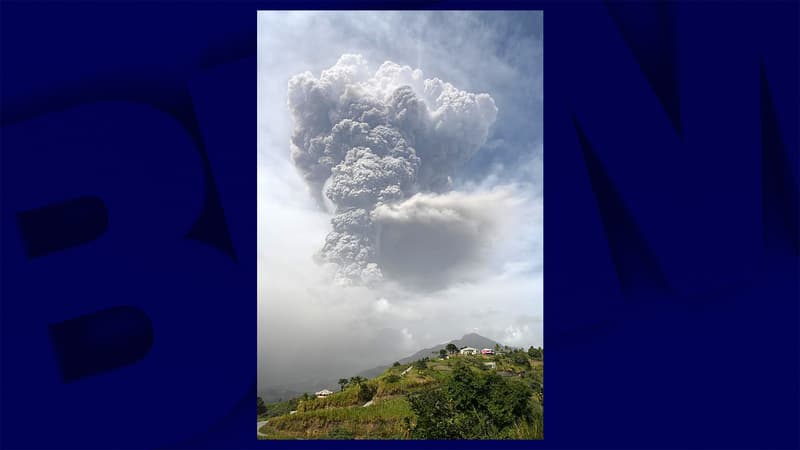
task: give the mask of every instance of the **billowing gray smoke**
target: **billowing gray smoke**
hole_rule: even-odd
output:
[[[497,114],[495,103],[489,95],[468,93],[438,79],[423,79],[422,71],[390,62],[384,63],[372,74],[361,55],[343,55],[333,67],[323,71],[318,79],[307,71],[289,80],[288,102],[295,124],[291,141],[292,158],[320,205],[326,204],[325,197],[334,205],[333,228],[318,255],[321,261],[337,265],[337,280],[342,283],[369,284],[382,280],[384,276],[379,255],[378,224],[373,216],[376,208],[401,202],[418,193],[443,193],[451,190],[451,177],[457,169],[474,155],[485,141]]]

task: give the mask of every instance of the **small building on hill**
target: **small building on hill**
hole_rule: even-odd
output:
[[[485,348],[481,350],[481,354],[484,355],[493,355],[495,354],[494,350],[487,348]]]
[[[459,353],[462,355],[473,355],[477,354],[477,349],[470,347],[465,347],[461,349],[460,349]]]
[[[485,366],[491,369],[496,369],[496,363],[494,362],[485,362],[484,365]]]
[[[322,390],[315,393],[315,394],[317,398],[323,398],[333,394],[333,392],[329,390],[325,389]]]

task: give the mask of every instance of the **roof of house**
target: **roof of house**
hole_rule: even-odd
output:
[[[329,390],[325,389],[322,390],[317,392],[316,391],[316,395],[323,395],[332,394],[333,392]]]

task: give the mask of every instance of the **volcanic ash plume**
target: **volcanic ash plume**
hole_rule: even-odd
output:
[[[319,204],[324,206],[326,197],[335,208],[331,231],[318,255],[320,261],[337,265],[337,281],[348,284],[372,284],[383,279],[378,228],[373,215],[377,207],[397,204],[420,192],[443,193],[451,190],[451,177],[456,169],[472,157],[486,140],[489,129],[496,119],[497,109],[490,95],[468,93],[438,79],[424,79],[421,71],[386,61],[373,75],[361,55],[343,55],[334,66],[322,72],[318,79],[307,71],[289,79],[288,102],[295,124],[291,140],[291,157]]]

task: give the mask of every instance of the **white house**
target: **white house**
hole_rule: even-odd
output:
[[[474,348],[470,347],[465,347],[461,349],[459,353],[462,355],[473,355],[477,354],[478,350]]]
[[[494,362],[485,362],[484,365],[492,369],[496,369],[496,363]]]
[[[333,394],[333,392],[329,390],[325,389],[322,390],[315,393],[315,394],[317,398],[323,398]]]

